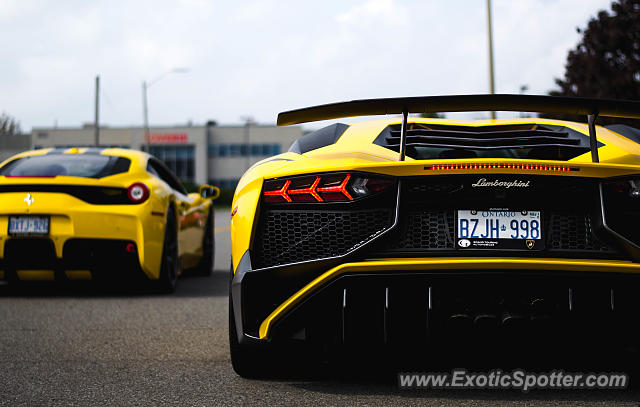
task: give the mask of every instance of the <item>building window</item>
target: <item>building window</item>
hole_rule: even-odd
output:
[[[180,180],[193,182],[195,177],[195,162],[195,150],[194,146],[186,145],[175,146],[173,145],[152,145],[150,148],[150,153],[157,158],[164,162],[164,163]]]
[[[282,146],[276,143],[270,144],[255,144],[215,144],[209,145],[208,149],[209,157],[245,157],[248,155],[255,157],[267,157],[280,154],[282,151]]]
[[[235,157],[240,156],[241,154],[240,144],[232,144],[228,147],[230,147],[230,156]]]
[[[46,138],[48,137],[48,133],[46,132],[38,132],[37,134],[37,138],[42,139]]]

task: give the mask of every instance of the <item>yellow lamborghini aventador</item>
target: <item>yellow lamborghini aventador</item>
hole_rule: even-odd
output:
[[[595,126],[597,116],[640,118],[640,102],[519,95],[468,95],[364,100],[324,105],[281,113],[277,124],[284,125],[354,116],[394,114],[398,116],[349,125],[337,123],[300,137],[287,152],[255,164],[240,180],[232,206],[232,261],[230,299],[230,346],[234,371],[243,376],[269,375],[299,344],[321,360],[328,360],[340,350],[363,352],[376,358],[385,351],[409,351],[408,358],[449,343],[461,344],[459,349],[476,344],[484,333],[494,331],[497,340],[520,347],[525,339],[550,340],[572,346],[587,339],[597,341],[611,340],[620,346],[638,343],[637,320],[640,302],[640,130],[623,125]],[[408,114],[418,113],[493,110],[575,114],[587,116],[588,124],[539,118],[467,121],[417,118]]]
[[[143,152],[123,149],[71,148],[34,150],[14,156],[0,164],[0,277],[9,280],[28,280],[107,279],[140,277],[161,291],[172,292],[182,268],[198,267],[202,273],[210,274],[213,262],[214,219],[211,202],[220,194],[216,187],[202,186],[199,193],[188,194],[173,173],[159,160]]]

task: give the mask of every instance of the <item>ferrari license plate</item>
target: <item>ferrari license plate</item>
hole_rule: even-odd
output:
[[[8,235],[45,235],[49,234],[49,217],[45,216],[10,216],[9,218]]]
[[[542,232],[541,211],[516,211],[499,209],[501,210],[457,210],[457,248],[462,249],[504,249],[539,250],[543,248]]]

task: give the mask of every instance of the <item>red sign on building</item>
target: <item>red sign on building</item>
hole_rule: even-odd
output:
[[[188,137],[187,133],[151,133],[149,136],[149,144],[184,144],[188,143]]]

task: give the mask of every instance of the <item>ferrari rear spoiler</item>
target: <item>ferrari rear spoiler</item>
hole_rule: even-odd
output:
[[[505,94],[487,94],[485,95],[460,95],[370,99],[356,100],[322,105],[282,112],[278,116],[277,125],[282,126],[324,120],[358,116],[397,114],[403,115],[400,145],[400,160],[405,160],[407,120],[409,113],[462,112],[471,111],[507,111],[587,115],[588,121],[592,162],[599,162],[595,124],[597,116],[602,116],[640,119],[640,102],[636,101],[552,96]]]

